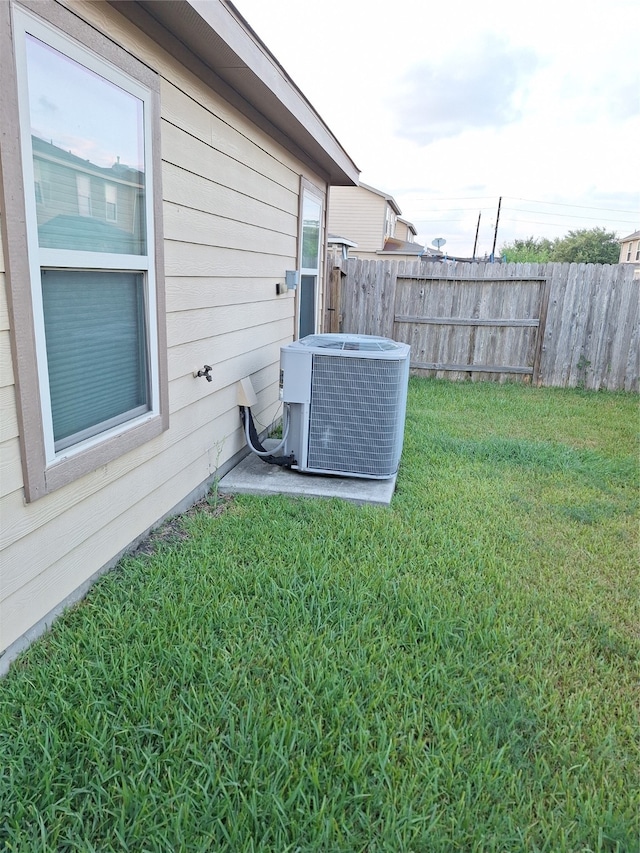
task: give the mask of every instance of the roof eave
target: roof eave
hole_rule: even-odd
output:
[[[401,216],[402,211],[397,203],[393,197],[385,192],[366,184],[360,182],[359,186],[376,194],[380,196],[386,200],[390,205],[396,214],[396,215]]]
[[[359,170],[328,127],[273,55],[229,0],[109,0],[121,13],[132,20],[136,18],[136,7],[149,15],[182,44],[197,60],[237,94],[251,109],[264,117],[281,135],[281,141],[290,141],[292,150],[304,152],[322,171],[330,184],[349,186],[358,185]]]
[[[417,230],[413,224],[412,222],[401,217],[398,217],[398,221],[406,225],[409,230],[415,235],[417,235]]]

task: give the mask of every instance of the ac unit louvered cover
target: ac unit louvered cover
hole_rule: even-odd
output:
[[[296,460],[292,467],[302,472],[382,479],[393,476],[398,468],[403,442],[410,350],[409,345],[376,336],[341,334],[317,334],[281,347],[281,398],[288,408],[288,426],[285,451]]]
[[[379,477],[393,475],[397,469],[402,442],[404,403],[406,395],[406,362],[385,359],[344,357],[337,355],[314,355],[312,366],[308,456],[308,468],[317,470],[354,473]]]

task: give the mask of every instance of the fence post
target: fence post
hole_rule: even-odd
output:
[[[342,314],[341,310],[342,298],[342,280],[346,275],[338,265],[334,265],[330,271],[327,292],[327,298],[324,325],[324,331],[332,333],[340,332],[342,321]]]

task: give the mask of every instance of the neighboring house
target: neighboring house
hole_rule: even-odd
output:
[[[619,241],[620,243],[620,250],[619,263],[640,263],[640,231],[637,231]]]
[[[396,219],[396,225],[394,237],[397,239],[406,243],[414,243],[417,235],[417,231],[414,225],[407,220],[398,216]]]
[[[393,196],[362,183],[355,187],[337,186],[331,187],[329,209],[329,231],[334,234],[343,235],[358,245],[350,250],[349,256],[359,258],[380,259],[381,255],[392,255],[397,258],[415,260],[425,248],[412,241],[416,231],[412,224],[406,220],[400,218],[401,211]]]
[[[327,240],[328,254],[328,261],[329,265],[339,262],[348,258],[350,250],[357,248],[357,244],[352,241],[338,235],[328,234]]]
[[[395,237],[386,237],[384,244],[383,249],[377,253],[377,257],[384,256],[392,256],[397,259],[416,260],[425,255],[425,248],[420,244],[410,241],[401,240]]]
[[[239,380],[249,376],[257,394],[256,419],[263,428],[278,416],[279,346],[320,327],[328,186],[357,184],[358,170],[316,112],[230,2],[223,0],[112,0],[6,0],[0,4],[1,127],[0,144],[0,406],[0,520],[0,654],[5,650],[4,664],[60,611],[166,516],[189,506],[245,452],[237,402]],[[298,270],[298,288],[286,289],[287,270]]]
[[[427,253],[424,246],[414,241],[417,234],[415,226],[407,220],[397,216],[396,220],[395,235],[386,237],[382,251],[377,254],[384,256],[389,256],[397,259],[412,260],[416,260],[422,257]]]

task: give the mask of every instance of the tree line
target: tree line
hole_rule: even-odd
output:
[[[562,262],[581,263],[618,264],[620,247],[616,234],[599,227],[587,229],[570,230],[565,237],[554,239],[529,237],[524,239],[516,239],[502,246],[500,253],[507,262],[532,263]]]

